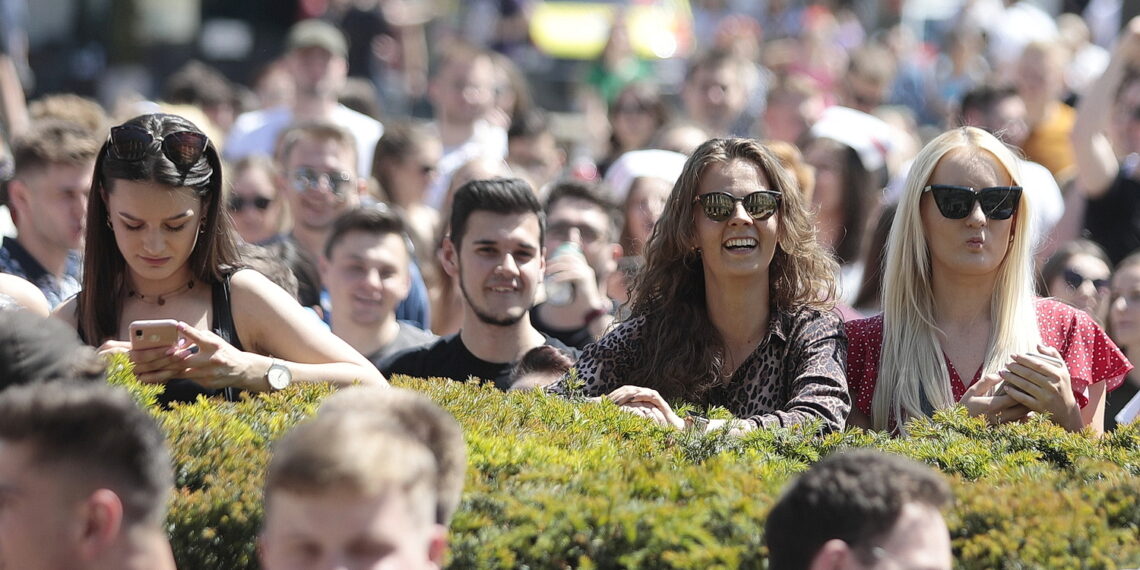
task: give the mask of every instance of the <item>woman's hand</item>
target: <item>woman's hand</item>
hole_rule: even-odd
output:
[[[1002,383],[1002,378],[994,373],[982,378],[966,390],[959,402],[966,407],[970,416],[981,416],[994,425],[1011,422],[1019,421],[1027,416],[1031,410],[1012,397],[999,387]]]
[[[682,429],[686,426],[684,420],[674,413],[669,405],[656,390],[637,386],[628,385],[618,388],[606,396],[625,411],[649,418],[660,425]]]
[[[143,350],[130,352],[135,365],[136,376],[143,382],[162,383],[174,378],[184,378],[192,380],[209,389],[217,389],[231,386],[251,390],[261,390],[260,379],[269,366],[268,358],[238,350],[213,332],[197,329],[185,323],[179,322],[179,333],[186,340],[178,346]]]
[[[999,373],[1004,380],[1005,392],[1012,398],[1032,411],[1051,414],[1055,423],[1071,431],[1078,431],[1084,427],[1079,406],[1072,391],[1071,380],[1068,370],[1059,352],[1054,348],[1039,344],[1037,349],[1039,353],[1056,358],[1061,364],[1039,358],[1031,353],[1012,356],[1013,362]]]
[[[131,345],[128,341],[108,340],[101,345],[96,351],[99,356],[106,356],[114,354],[130,354],[131,350]]]

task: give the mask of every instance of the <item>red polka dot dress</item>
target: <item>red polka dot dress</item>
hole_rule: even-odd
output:
[[[1076,400],[1082,408],[1088,403],[1087,387],[1098,382],[1107,382],[1107,391],[1115,390],[1133,367],[1100,326],[1085,312],[1051,299],[1038,299],[1035,305],[1039,329],[1043,343],[1058,350],[1066,362]],[[847,322],[849,347],[847,373],[849,389],[855,407],[869,417],[877,379],[883,339],[883,314]],[[955,401],[960,400],[969,386],[978,381],[981,371],[977,371],[967,384],[946,358],[952,394]]]

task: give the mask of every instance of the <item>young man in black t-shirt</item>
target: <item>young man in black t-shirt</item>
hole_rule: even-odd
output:
[[[418,377],[442,377],[463,381],[471,377],[492,381],[501,389],[509,389],[511,366],[531,349],[546,344],[577,356],[576,352],[535,329],[530,323],[529,312],[534,303],[537,286],[542,281],[545,267],[543,244],[545,221],[541,207],[529,186],[520,179],[471,180],[455,193],[450,220],[450,236],[444,239],[442,256],[444,271],[458,280],[464,300],[463,325],[460,332],[398,354],[383,371],[386,375],[401,374]]]

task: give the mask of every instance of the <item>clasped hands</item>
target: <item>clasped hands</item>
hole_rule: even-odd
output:
[[[1083,426],[1080,410],[1072,391],[1071,380],[1066,364],[1059,365],[1028,353],[1013,355],[1010,362],[996,374],[986,375],[967,389],[960,401],[972,415],[985,417],[992,425],[1019,421],[1027,417],[1031,412],[1051,414],[1055,423],[1070,430],[1079,431]],[[1064,362],[1058,350],[1039,343],[1037,353],[1050,356]]]
[[[107,340],[98,350],[99,355],[114,354],[127,354],[133,364],[136,377],[143,383],[165,383],[171,379],[182,378],[194,381],[208,389],[231,387],[246,388],[262,376],[257,373],[257,360],[260,356],[241,351],[211,331],[198,329],[181,321],[178,326],[180,335],[179,343],[172,346],[133,350],[129,341]]]

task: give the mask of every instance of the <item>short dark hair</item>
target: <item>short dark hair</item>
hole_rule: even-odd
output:
[[[544,203],[544,213],[548,219],[552,210],[559,201],[566,199],[575,199],[587,202],[602,210],[610,220],[609,235],[606,239],[614,239],[621,234],[624,223],[624,217],[620,208],[602,190],[598,183],[589,182],[575,179],[564,179],[553,183]]]
[[[287,259],[283,257],[279,249],[251,244],[243,244],[239,246],[240,264],[258,272],[290,294],[294,299],[298,299],[299,291],[299,282]]]
[[[236,98],[235,91],[230,81],[216,68],[198,60],[191,60],[176,71],[166,80],[163,89],[163,98],[166,103],[191,105],[201,107],[213,107],[226,104],[233,104]]]
[[[406,244],[408,240],[405,222],[397,213],[382,205],[354,208],[340,215],[334,222],[323,251],[326,258],[331,258],[333,249],[342,241],[348,233],[355,231],[378,235],[397,234]]]
[[[951,493],[947,482],[930,468],[905,458],[868,449],[861,449],[833,455],[821,461],[801,476],[788,488],[769,514],[765,524],[765,542],[769,549],[769,568],[773,570],[807,568],[821,547],[829,540],[840,539],[869,558],[869,549],[892,530],[906,504],[919,503],[939,509],[951,500]]]
[[[455,193],[450,219],[450,238],[456,249],[459,249],[466,230],[466,225],[471,214],[477,211],[486,211],[504,215],[511,214],[534,213],[538,218],[540,231],[539,240],[540,245],[545,237],[545,216],[536,195],[526,181],[516,178],[493,178],[472,180],[461,186]]]
[[[105,363],[93,350],[80,341],[75,329],[55,318],[45,318],[26,311],[0,311],[0,391],[10,386],[60,379],[70,379],[96,382],[104,379]]]
[[[551,127],[548,115],[542,110],[536,108],[514,116],[509,126],[507,134],[509,140],[521,137],[526,138],[536,137],[547,133],[551,133]]]
[[[173,472],[163,433],[151,415],[139,407],[124,389],[105,385],[57,381],[13,387],[0,394],[0,440],[12,443],[25,443],[32,447],[33,462],[46,471],[62,474],[77,485],[84,485],[92,491],[99,488],[110,488],[122,500],[125,522],[129,525],[159,526],[164,522],[167,500],[173,487]]]
[[[1016,88],[1012,85],[998,85],[982,83],[966,92],[962,97],[959,106],[958,121],[959,125],[965,125],[965,117],[968,112],[973,111],[984,113],[988,113],[999,103],[1004,100],[1018,95]]]

